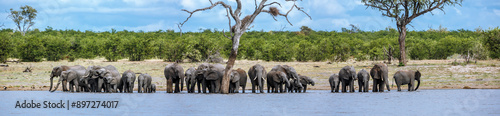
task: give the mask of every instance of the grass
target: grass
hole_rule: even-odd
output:
[[[153,82],[157,85],[159,90],[164,90],[166,82],[163,73],[164,67],[171,62],[164,62],[159,59],[155,59],[143,61],[129,61],[125,59],[117,62],[106,62],[104,58],[99,58],[95,59],[78,59],[73,62],[63,61],[53,62],[49,61],[39,62],[25,62],[17,64],[15,63],[8,63],[9,67],[0,67],[0,86],[5,86],[10,88],[7,90],[48,90],[50,85],[50,72],[53,67],[63,65],[80,65],[84,66],[99,65],[103,66],[110,65],[116,66],[119,72],[123,72],[130,69],[135,72],[146,73],[150,74],[153,78]],[[421,89],[425,89],[462,88],[466,86],[473,88],[500,88],[500,67],[494,64],[500,64],[499,60],[493,60],[479,61],[475,64],[451,66],[452,60],[413,60],[403,67],[397,67],[397,61],[389,65],[389,74],[390,84],[394,83],[392,77],[395,72],[399,70],[419,70],[422,74]],[[235,64],[234,68],[241,68],[246,71],[252,66],[256,64],[260,64],[264,66],[268,72],[272,67],[279,64],[284,65],[289,65],[295,68],[299,74],[309,76],[316,82],[316,86],[308,86],[309,89],[325,90],[329,90],[328,77],[334,73],[338,73],[341,68],[348,65],[354,66],[357,72],[362,69],[369,71],[373,65],[383,61],[362,61],[334,62],[330,64],[326,62],[273,62],[259,61],[237,60]],[[181,63],[181,66],[186,70],[190,67],[196,67],[201,63]],[[33,72],[29,73],[23,73],[22,71],[29,66],[33,67]],[[248,81],[246,89],[251,89],[251,83]],[[57,83],[58,78],[54,78],[54,84]],[[357,89],[357,81],[355,85]],[[395,86],[391,89],[396,89]],[[406,86],[401,87],[406,89]],[[371,89],[371,80],[370,87]]]

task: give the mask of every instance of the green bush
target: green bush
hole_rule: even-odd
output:
[[[10,57],[13,50],[14,50],[14,46],[12,41],[10,35],[9,35],[6,33],[0,33],[0,62],[6,62],[6,60]]]
[[[496,59],[500,58],[500,28],[497,27],[491,30],[486,31],[483,36],[484,40],[484,44],[485,46],[488,50],[490,54],[489,56],[492,58]]]
[[[104,56],[107,61],[115,62],[119,59],[121,58],[122,50],[123,46],[122,43],[122,39],[121,39],[115,35],[110,35],[110,37],[106,39],[103,46],[103,50],[101,54]]]
[[[42,42],[39,38],[29,35],[31,36],[23,36],[24,41],[18,48],[18,50],[20,53],[21,60],[24,62],[38,62],[42,61],[45,55],[45,48]]]
[[[66,55],[67,57],[70,50],[70,48],[69,50],[71,44],[70,42],[62,38],[61,38],[54,36],[48,35],[50,36],[46,36],[42,37],[42,38],[46,52],[46,54],[45,59],[46,57],[48,61],[57,61],[63,59]]]

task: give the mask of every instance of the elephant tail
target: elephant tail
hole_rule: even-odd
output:
[[[415,91],[419,88],[420,82],[420,80],[417,80],[418,83],[416,88]]]

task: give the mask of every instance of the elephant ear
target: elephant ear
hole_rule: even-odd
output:
[[[206,80],[217,80],[219,76],[216,71],[208,71],[205,75]]]
[[[420,80],[421,74],[418,70],[415,72],[415,78],[416,80]]]
[[[281,82],[282,80],[281,78],[280,80],[281,74],[282,73],[284,72],[277,71],[275,72],[271,72],[274,73],[272,78],[274,82]]]

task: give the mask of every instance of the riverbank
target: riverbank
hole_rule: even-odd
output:
[[[7,91],[48,91],[50,87],[50,73],[53,67],[63,65],[81,65],[86,67],[92,65],[99,65],[103,66],[110,65],[117,67],[118,71],[123,72],[130,69],[135,72],[146,73],[150,74],[153,78],[153,82],[158,86],[158,91],[165,91],[165,79],[163,75],[163,67],[172,62],[164,62],[158,59],[139,61],[120,60],[117,62],[107,62],[102,58],[96,59],[81,59],[74,62],[63,61],[53,62],[49,61],[37,62],[7,63],[10,67],[0,67],[0,90],[4,90],[5,86]],[[395,72],[399,70],[419,70],[422,74],[422,80],[419,89],[500,89],[500,61],[496,60],[491,60],[479,61],[465,65],[452,65],[453,60],[411,60],[406,67],[399,67],[394,63],[389,65],[389,74],[390,84],[394,83],[392,77]],[[311,90],[330,90],[328,79],[331,74],[336,73],[343,67],[347,65],[351,65],[355,67],[356,71],[363,69],[368,70],[376,63],[383,61],[366,61],[328,62],[276,62],[237,60],[235,64],[234,68],[241,68],[246,71],[252,66],[256,64],[262,64],[268,72],[274,66],[279,64],[284,65],[289,65],[295,68],[299,74],[309,76],[316,82],[315,86],[307,86]],[[201,63],[181,63],[185,70],[190,67],[196,67]],[[251,91],[251,85],[248,81],[246,88],[247,91]],[[28,67],[32,67],[32,72],[22,72]],[[54,78],[54,86],[57,82],[58,78]],[[408,86],[403,86],[401,90],[406,90]],[[390,90],[396,90],[395,86]],[[354,85],[357,89],[357,84]]]

